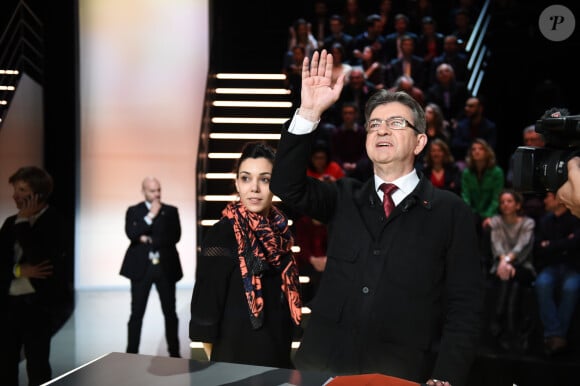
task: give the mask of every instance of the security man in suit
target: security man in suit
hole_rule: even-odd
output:
[[[365,182],[346,177],[330,183],[307,177],[306,170],[313,132],[323,111],[338,99],[344,78],[331,87],[332,56],[324,50],[303,62],[301,105],[294,117],[284,127],[278,147],[270,185],[271,191],[290,207],[328,224],[327,265],[311,307],[312,312],[294,360],[297,369],[325,371],[340,374],[380,373],[434,386],[467,385],[470,369],[475,357],[482,327],[483,283],[477,239],[471,210],[455,193],[434,188],[430,181],[414,168],[416,156],[423,150],[427,141],[424,111],[414,98],[403,92],[377,91],[370,98],[365,108],[366,150],[375,174]],[[395,188],[382,190],[383,185]]]
[[[178,334],[178,319],[176,311],[176,282],[182,278],[183,274],[178,252],[176,246],[181,236],[181,228],[178,210],[175,206],[168,205],[161,202],[161,186],[159,181],[152,177],[146,177],[142,183],[142,192],[146,200],[130,207],[126,210],[125,225],[125,232],[130,241],[119,273],[131,280],[131,313],[128,325],[128,342],[126,352],[131,353],[138,353],[143,318],[146,308],[151,286],[155,284],[159,297],[165,321],[165,334],[167,342],[169,355],[173,357],[180,357],[180,352]]]

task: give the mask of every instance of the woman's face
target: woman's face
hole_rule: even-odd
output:
[[[499,204],[501,213],[505,215],[512,215],[517,213],[521,206],[515,199],[511,193],[505,193],[500,196]]]
[[[240,197],[240,201],[249,211],[267,216],[272,204],[273,194],[270,190],[269,187],[273,165],[271,161],[265,158],[247,158],[240,164],[235,184],[238,193]]]
[[[478,143],[473,143],[471,147],[471,155],[473,160],[476,161],[483,161],[487,158],[487,154],[486,150],[482,144]]]
[[[429,149],[431,159],[434,165],[435,164],[443,164],[444,152],[440,145],[435,144],[431,144],[430,148]]]

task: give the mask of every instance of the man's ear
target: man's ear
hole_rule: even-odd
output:
[[[419,155],[421,152],[425,147],[427,143],[427,135],[423,133],[417,135],[417,143],[415,148],[414,151],[415,156]]]

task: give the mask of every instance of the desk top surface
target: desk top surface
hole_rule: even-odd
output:
[[[326,384],[332,377],[330,374],[313,372],[229,363],[217,362],[205,362],[186,359],[112,352],[83,365],[72,371],[45,384],[57,386],[98,386],[107,385],[130,386],[146,386],[201,385],[205,386],[224,385],[250,385],[257,386],[294,385],[298,386],[303,385],[313,386]]]

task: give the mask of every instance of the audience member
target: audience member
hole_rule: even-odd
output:
[[[393,87],[389,88],[389,91],[394,92],[399,91],[403,91],[407,93],[413,97],[422,107],[425,107],[425,98],[423,90],[415,85],[414,79],[412,77],[405,75],[401,75],[394,81]]]
[[[449,24],[452,26],[455,21],[455,15],[459,12],[466,12],[469,18],[472,23],[477,20],[480,12],[480,5],[479,7],[480,0],[458,0],[454,1],[455,5],[448,11]]]
[[[319,49],[318,42],[311,32],[311,25],[303,18],[297,18],[289,29],[289,36],[287,48],[287,51],[289,51],[295,46],[299,45],[304,47],[306,56],[311,57],[314,51]]]
[[[330,51],[336,60],[333,64],[332,73],[332,80],[334,85],[339,76],[343,76],[347,78],[349,74],[353,67],[345,61],[345,54],[344,47],[339,43],[334,43]]]
[[[331,137],[331,148],[333,160],[337,162],[345,172],[348,174],[354,171],[358,162],[366,157],[364,146],[366,139],[366,132],[364,128],[358,121],[359,112],[357,104],[351,103],[346,103],[342,105],[342,122],[333,133]]]
[[[429,83],[434,83],[437,78],[437,70],[440,65],[444,63],[449,64],[453,68],[456,80],[462,82],[468,82],[468,58],[465,53],[461,52],[457,36],[453,35],[446,35],[443,40],[443,53],[432,59],[429,78]]]
[[[2,364],[0,375],[0,385],[19,385],[19,365],[22,353],[25,359],[29,385],[39,385],[49,381],[52,377],[50,358],[51,339],[55,332],[55,315],[67,299],[68,284],[66,278],[66,256],[72,251],[67,251],[64,219],[55,207],[49,204],[49,199],[53,191],[53,178],[44,170],[35,166],[26,166],[19,169],[7,179],[13,189],[13,199],[17,209],[17,213],[8,217],[0,229],[0,251],[1,273],[0,285],[2,286],[0,328],[2,332],[2,343],[0,347],[0,360]]]
[[[344,32],[344,22],[343,17],[337,14],[330,15],[329,24],[330,32],[325,39],[322,47],[328,51],[330,51],[334,43],[340,43],[344,47],[345,55],[345,59],[348,63],[352,64],[353,55],[352,57],[354,37]]]
[[[476,138],[471,145],[466,158],[466,165],[462,172],[461,189],[461,194],[465,202],[472,208],[476,223],[476,228],[480,237],[480,241],[483,241],[483,231],[489,228],[490,217],[498,213],[499,201],[498,203],[499,194],[505,186],[505,179],[503,170],[496,163],[496,158],[494,150],[484,139]],[[486,245],[482,244],[482,246],[485,250]]]
[[[454,69],[450,64],[442,63],[437,67],[436,74],[436,81],[425,91],[425,98],[427,103],[435,103],[440,106],[444,114],[445,119],[450,123],[451,130],[455,129],[457,120],[462,115],[465,102],[469,96],[469,92],[465,83],[458,81],[455,77]]]
[[[348,103],[352,102],[356,104],[359,112],[363,112],[367,101],[373,93],[377,91],[375,85],[367,80],[363,68],[359,66],[354,66],[351,71],[347,81],[345,78],[345,84],[341,91],[339,99],[331,108],[330,111],[334,111],[339,114],[341,107],[344,103]],[[361,125],[364,124],[364,115],[359,113],[358,121]]]
[[[465,385],[476,353],[480,331],[483,290],[479,255],[474,228],[456,225],[473,221],[471,211],[456,195],[433,187],[429,181],[414,170],[415,157],[426,144],[424,113],[420,105],[406,93],[379,90],[369,99],[365,113],[367,133],[366,150],[377,174],[364,183],[348,178],[326,183],[307,177],[306,172],[311,135],[322,112],[338,99],[343,83],[340,78],[334,88],[330,87],[332,56],[323,51],[304,63],[301,105],[295,116],[284,125],[272,174],[271,189],[288,206],[327,223],[330,228],[327,255],[327,263],[295,361],[298,370],[322,370],[338,374],[382,373],[432,385]],[[395,193],[382,193],[382,181],[395,183]],[[383,195],[388,205],[382,206]]]
[[[387,72],[388,84],[393,85],[396,79],[403,75],[410,77],[414,80],[415,85],[422,89],[427,85],[426,79],[427,71],[423,58],[415,54],[415,39],[407,35],[400,36],[400,47],[402,55],[391,60],[387,68]]]
[[[437,24],[434,18],[430,16],[424,16],[421,21],[421,27],[416,46],[416,54],[422,57],[429,72],[426,75],[426,82],[428,85],[432,81],[431,74],[432,63],[436,57],[440,56],[443,52],[444,39],[444,35],[437,30]]]
[[[302,307],[297,266],[292,251],[293,239],[286,215],[273,204],[273,194],[269,188],[273,162],[275,157],[274,150],[265,144],[250,142],[243,149],[235,171],[235,187],[240,199],[227,204],[222,213],[222,217],[206,232],[197,260],[196,278],[191,301],[191,318],[189,326],[189,336],[192,341],[202,341],[208,360],[275,367],[292,368],[291,345],[295,326],[300,324]]]
[[[145,200],[128,208],[125,217],[125,233],[130,241],[121,266],[120,274],[131,280],[131,312],[128,324],[128,332],[127,353],[138,353],[140,342],[143,318],[145,313],[151,288],[154,283],[158,293],[165,322],[165,334],[168,352],[171,357],[181,357],[178,333],[178,319],[176,311],[176,282],[182,278],[183,274],[178,251],[176,245],[181,237],[181,228],[179,215],[177,207],[161,202],[161,185],[158,179],[151,177],[146,177],[142,182],[142,193]]]
[[[409,25],[410,21],[407,15],[401,13],[397,13],[394,18],[394,27],[395,31],[386,35],[385,36],[385,49],[386,59],[390,61],[393,59],[402,57],[403,53],[401,49],[401,38],[406,35],[417,41],[417,34],[413,32],[409,29]]]
[[[424,158],[423,172],[433,185],[437,188],[448,190],[458,195],[461,193],[461,172],[455,163],[454,159],[446,142],[439,138],[435,138],[428,141],[427,149]]]
[[[449,146],[451,138],[451,135],[449,131],[449,124],[446,120],[441,109],[437,104],[433,103],[429,103],[425,106],[426,126],[426,133],[429,139],[433,139],[438,138],[444,140]]]
[[[452,30],[452,34],[457,37],[458,47],[461,52],[465,52],[467,43],[470,37],[473,30],[473,26],[470,14],[468,10],[463,8],[460,8],[454,12]]]
[[[394,17],[394,13],[393,0],[380,0],[378,6],[377,12],[376,13],[380,16],[381,20],[382,27],[381,34],[385,36],[390,33],[394,32],[394,23],[393,19]]]
[[[334,161],[332,156],[330,147],[328,143],[321,141],[316,141],[312,146],[310,158],[308,163],[307,174],[309,176],[326,182],[330,181],[334,181],[340,178],[344,177],[345,173],[340,164]]]
[[[293,108],[300,105],[301,70],[302,62],[305,56],[305,47],[298,45],[292,48],[291,52],[291,56],[288,56],[282,72],[286,75],[285,85],[290,91],[290,96]]]
[[[329,13],[328,5],[326,0],[315,0],[313,6],[313,16],[311,20],[311,31],[313,35],[317,40],[319,49],[323,46],[325,38],[330,34],[329,25],[328,11]]]
[[[533,264],[532,254],[533,250],[535,221],[522,213],[523,198],[521,194],[509,188],[501,191],[499,198],[499,214],[493,215],[490,220],[491,262],[490,274],[495,278],[498,289],[498,293],[495,303],[490,329],[493,336],[498,338],[501,347],[505,350],[522,352],[527,348],[528,342],[525,327],[521,320],[521,291],[532,284],[536,274]]]
[[[535,265],[538,272],[534,287],[536,292],[540,316],[543,326],[544,347],[546,355],[554,355],[565,351],[568,345],[567,338],[569,327],[580,297],[580,220],[571,213],[553,192],[548,192],[544,199],[546,213],[539,221],[535,238],[535,247],[534,251]]]
[[[464,117],[458,120],[451,142],[451,148],[454,155],[457,159],[463,159],[474,138],[483,138],[494,149],[497,144],[497,128],[495,122],[486,117],[484,113],[485,108],[483,98],[472,96],[465,101],[464,112]]]
[[[345,0],[343,11],[344,28],[344,32],[354,37],[365,31],[366,27],[366,15],[360,8],[358,0]]]
[[[363,48],[360,60],[360,65],[364,70],[366,79],[374,85],[376,89],[381,89],[385,87],[386,83],[386,65],[385,65],[375,57],[375,53],[369,45]]]
[[[366,24],[367,26],[366,31],[354,36],[353,49],[353,63],[359,65],[360,65],[362,57],[362,52],[365,47],[370,46],[373,51],[373,55],[378,61],[385,62],[386,58],[385,53],[385,38],[381,35],[382,23],[379,14],[372,14],[366,17]]]
[[[413,31],[420,31],[422,26],[423,18],[433,18],[434,14],[434,7],[431,0],[416,0],[405,2],[408,4],[406,13],[409,17],[410,21],[409,29]]]

